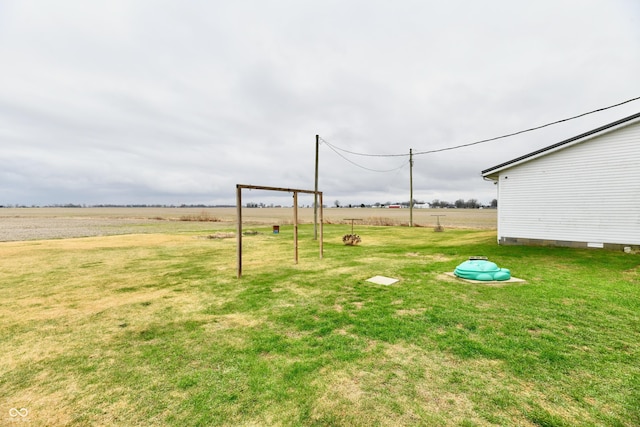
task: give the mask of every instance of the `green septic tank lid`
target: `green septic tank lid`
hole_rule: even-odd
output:
[[[511,277],[510,270],[503,268],[499,268],[495,263],[485,260],[469,260],[458,265],[454,271],[454,274],[458,277],[466,279],[484,281],[502,281],[509,280]]]

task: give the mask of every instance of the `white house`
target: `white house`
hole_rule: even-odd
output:
[[[482,171],[483,178],[497,182],[498,189],[498,243],[506,245],[543,245],[621,249],[625,247],[640,247],[640,113],[639,113]]]

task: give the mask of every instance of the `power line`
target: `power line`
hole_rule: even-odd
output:
[[[451,147],[420,152],[414,153],[415,155],[427,154],[451,150],[476,145],[501,139],[529,132],[572,120],[591,114],[598,112],[603,111],[640,99],[640,97],[636,97],[607,107],[605,107],[564,119],[559,120],[542,125],[516,132],[496,137]]]
[[[369,171],[376,172],[384,173],[396,171],[406,166],[410,161],[405,162],[398,167],[392,169],[386,170],[378,170],[369,168],[361,165],[349,159],[339,152],[338,150],[343,151],[329,143],[325,140],[320,137],[319,139],[329,147],[333,151],[339,156],[348,162],[355,166]]]
[[[350,151],[333,145],[321,137],[320,136],[320,140],[325,143],[333,150],[337,152],[336,150],[337,150],[350,154],[359,156],[374,157],[399,157],[408,156],[408,154],[375,154],[359,153]]]
[[[454,146],[431,150],[414,152],[413,155],[421,155],[453,150],[489,142],[537,130],[557,124],[573,120],[584,116],[603,111],[629,103],[640,99],[640,96],[609,106],[600,108],[574,116],[567,118],[547,123],[542,125],[511,133],[495,137],[464,144]],[[377,157],[396,157],[409,156],[409,154],[373,154],[352,152],[335,146],[330,144],[325,140],[321,138],[332,150],[336,151],[337,150],[354,155],[360,156]]]

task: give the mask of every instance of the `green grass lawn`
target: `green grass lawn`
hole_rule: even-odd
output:
[[[448,230],[439,234],[428,228],[357,226],[363,244],[353,247],[343,246],[341,238],[351,227],[332,225],[325,227],[325,258],[319,261],[317,242],[312,241],[312,226],[300,226],[300,263],[293,265],[292,227],[283,225],[279,236],[262,227],[258,235],[244,237],[243,278],[236,279],[235,239],[207,240],[187,233],[119,236],[0,244],[0,341],[3,353],[0,363],[0,425],[26,420],[32,425],[310,425],[353,426],[394,425],[469,426],[640,426],[640,256],[620,252],[534,247],[499,247],[493,231]],[[527,283],[471,284],[444,275],[472,255],[484,255]],[[378,274],[401,280],[392,286],[373,285],[365,280]],[[10,409],[28,409],[28,416],[17,415]]]

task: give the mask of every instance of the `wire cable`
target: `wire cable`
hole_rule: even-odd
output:
[[[342,154],[333,146],[326,141],[322,140],[327,146],[339,156],[348,162],[355,166],[369,171],[383,173],[393,172],[403,168],[410,162],[408,161],[404,162],[403,164],[398,167],[392,169],[386,170],[379,170],[366,167],[354,162],[346,157]]]
[[[413,155],[422,155],[446,151],[472,146],[493,141],[510,137],[537,130],[557,124],[569,121],[592,114],[603,111],[629,103],[640,99],[640,96],[639,96],[609,106],[600,108],[564,119],[558,120],[523,130],[495,137],[464,144],[432,150],[414,152]],[[359,156],[378,157],[399,157],[408,156],[411,155],[406,153],[400,154],[377,154],[359,153],[343,149],[329,143],[321,137],[320,139],[324,142],[333,150],[337,153],[337,150],[350,154]]]
[[[359,153],[350,151],[333,145],[321,137],[319,137],[320,140],[326,144],[332,149],[335,151],[337,150],[350,154],[359,156],[374,157],[399,157],[408,156],[408,154],[375,154]]]
[[[601,108],[571,117],[559,120],[542,125],[516,132],[496,137],[478,141],[461,145],[432,150],[413,153],[417,155],[427,154],[451,150],[476,145],[501,139],[529,132],[572,120],[591,114],[609,109],[640,99],[640,97],[637,97],[606,107]]]

